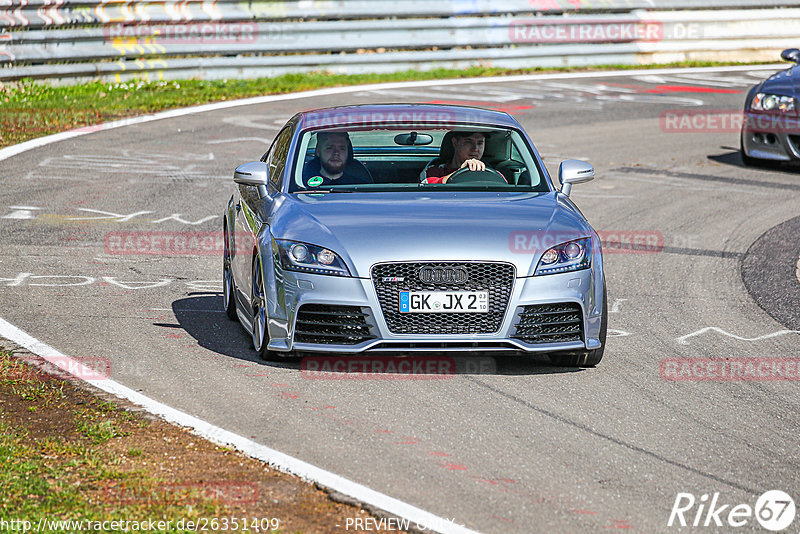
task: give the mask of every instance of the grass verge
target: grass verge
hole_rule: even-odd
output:
[[[580,69],[571,68],[514,70],[483,67],[476,67],[460,70],[443,69],[379,74],[342,75],[322,73],[288,74],[272,78],[241,80],[202,81],[198,80],[114,83],[94,82],[70,86],[54,86],[29,81],[0,85],[0,148],[70,129],[158,111],[213,102],[273,94],[280,94],[329,87],[388,82],[514,75],[547,72],[588,71],[675,67],[697,67],[742,65],[746,63],[683,62],[643,66],[611,65]]]
[[[76,532],[82,530],[109,532],[129,530],[169,532],[342,532],[347,519],[370,517],[363,509],[331,501],[326,493],[296,478],[270,469],[265,464],[211,443],[163,421],[151,419],[93,395],[72,383],[46,374],[0,348],[0,528],[0,532],[40,528],[38,532]]]

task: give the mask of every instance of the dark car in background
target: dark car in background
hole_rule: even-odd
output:
[[[744,165],[761,166],[772,163],[783,162],[800,163],[800,126],[798,122],[798,91],[800,87],[800,50],[792,48],[783,51],[781,55],[782,59],[796,63],[791,68],[774,74],[750,90],[747,96],[744,107],[744,117],[741,135],[741,155]]]

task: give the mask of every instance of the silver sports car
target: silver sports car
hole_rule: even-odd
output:
[[[298,113],[284,126],[260,161],[243,164],[234,171],[235,192],[225,208],[224,304],[228,317],[239,320],[252,337],[254,348],[264,360],[315,354],[481,352],[546,355],[558,366],[595,366],[602,358],[606,336],[607,310],[602,255],[598,236],[569,197],[571,186],[594,178],[591,164],[567,159],[559,167],[560,190],[556,188],[532,142],[517,121],[505,113],[468,107],[414,104],[339,107]]]

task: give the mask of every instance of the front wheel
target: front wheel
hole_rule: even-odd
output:
[[[232,270],[228,230],[226,221],[224,225],[224,243],[223,266],[223,307],[228,318],[235,321],[238,320],[235,301],[235,288]]]
[[[268,361],[283,360],[294,357],[294,353],[288,352],[284,353],[268,349],[269,341],[267,312],[266,309],[266,295],[263,277],[263,273],[260,256],[256,254],[253,264],[253,272],[251,304],[252,308],[253,326],[253,332],[252,337],[254,349],[262,360]]]

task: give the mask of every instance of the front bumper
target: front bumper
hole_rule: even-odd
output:
[[[742,147],[746,155],[752,158],[762,159],[766,160],[791,162],[800,161],[800,129],[797,117],[787,117],[774,115],[745,112],[742,133]]]
[[[336,277],[284,271],[281,276],[283,288],[281,301],[276,308],[277,313],[269,321],[270,349],[278,352],[293,351],[329,353],[440,352],[465,352],[469,351],[503,353],[573,351],[592,350],[602,346],[599,338],[603,309],[602,269],[594,266],[585,270],[544,276],[516,278],[499,328],[495,333],[477,334],[396,334],[388,328],[372,279]],[[298,311],[305,304],[358,307],[369,329],[369,338],[354,344],[318,343],[304,343],[295,339]],[[581,333],[577,341],[530,343],[515,337],[524,307],[548,304],[575,304],[580,313]]]

